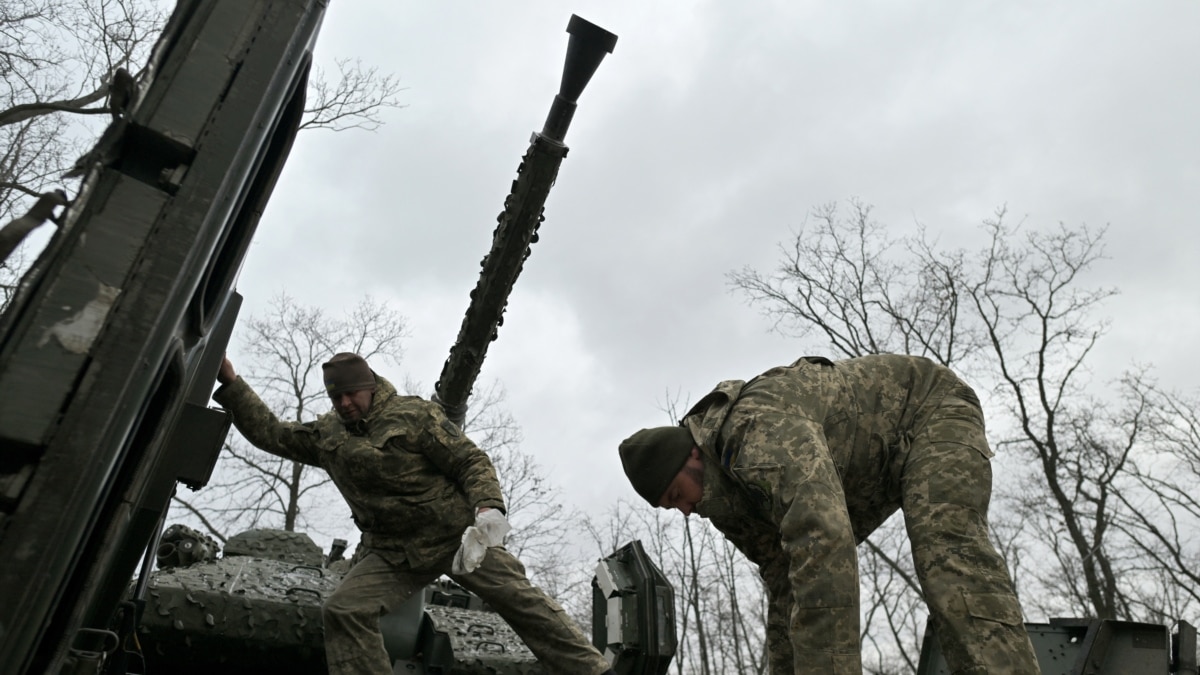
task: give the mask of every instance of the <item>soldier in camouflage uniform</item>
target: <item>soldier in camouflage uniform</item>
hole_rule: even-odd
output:
[[[949,370],[923,358],[899,355],[875,355],[835,362],[808,356],[789,366],[774,368],[749,381],[725,381],[691,408],[679,426],[642,429],[619,446],[624,469],[636,491],[652,505],[706,517],[757,566],[769,595],[767,634],[771,672],[861,674],[859,590],[856,547],[896,510],[902,508],[918,577],[946,660],[954,673],[1038,674],[1039,670],[1005,562],[989,542],[987,518],[991,487],[990,450],[986,441],[981,408],[976,393]]]
[[[551,673],[611,673],[607,663],[558,604],[530,583],[520,562],[501,546],[487,548],[481,564],[468,574],[450,571],[464,531],[485,511],[505,508],[495,472],[489,458],[452,423],[438,405],[414,396],[402,396],[357,355],[342,352],[323,365],[325,383],[335,410],[307,424],[280,422],[226,359],[220,368],[214,399],[231,413],[236,426],[250,443],[275,455],[325,469],[348,503],[362,535],[355,564],[323,608],[326,655],[330,673],[381,674],[392,672],[379,627],[379,619],[443,573],[482,598],[504,618]]]

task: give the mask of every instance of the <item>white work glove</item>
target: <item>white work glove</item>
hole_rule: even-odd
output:
[[[475,525],[467,528],[463,533],[460,547],[456,553],[452,565],[452,573],[457,574],[470,574],[483,562],[487,548],[502,545],[505,537],[512,528],[503,513],[497,509],[490,509],[476,514]]]

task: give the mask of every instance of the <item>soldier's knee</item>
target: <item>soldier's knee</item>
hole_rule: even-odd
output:
[[[990,461],[980,456],[977,451],[967,446],[947,443],[941,451],[956,456],[956,460],[943,468],[936,477],[930,478],[928,499],[931,505],[952,504],[970,508],[985,517],[988,512],[991,495],[992,473]]]
[[[347,608],[331,599],[322,605],[322,618],[326,625],[333,623],[339,622],[342,618],[348,614]]]
[[[915,519],[908,524],[909,535],[914,544],[914,548],[937,548],[949,550],[973,549],[981,547],[991,550],[986,515],[974,506],[960,503],[943,502],[930,505],[922,519]]]
[[[322,618],[326,626],[354,623],[362,623],[369,620],[373,617],[377,620],[381,610],[377,602],[373,602],[347,596],[339,596],[335,593],[322,605]]]

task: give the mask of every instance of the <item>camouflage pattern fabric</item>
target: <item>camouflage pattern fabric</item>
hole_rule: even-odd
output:
[[[757,565],[769,594],[767,635],[771,672],[861,673],[859,595],[856,547],[899,507],[903,509],[918,577],[948,664],[954,673],[1040,673],[1006,566],[987,538],[987,513],[991,489],[990,450],[986,442],[982,412],[976,394],[949,370],[921,357],[876,355],[836,362],[809,356],[789,366],[774,368],[748,382],[724,381],[690,410],[682,422],[691,431],[705,458],[704,498],[695,508]]]
[[[436,561],[456,551],[463,531],[473,523],[475,507],[505,508],[493,467],[487,455],[446,418],[440,406],[415,396],[400,396],[387,380],[376,375],[377,387],[368,415],[348,428],[333,410],[310,423],[281,422],[241,378],[218,389],[212,397],[232,414],[235,425],[250,443],[270,453],[326,470],[348,504],[366,545],[412,561]]]
[[[489,548],[480,568],[467,575],[450,575],[453,580],[477,595],[494,608],[521,638],[548,672],[594,675],[608,671],[609,665],[559,605],[528,581],[522,564],[502,547]],[[390,665],[379,630],[379,618],[398,606],[411,595],[419,592],[439,575],[435,572],[417,572],[404,563],[394,564],[373,552],[360,559],[325,604],[323,616],[327,632],[326,655],[331,673],[391,673]],[[447,559],[442,566],[448,569],[450,563]]]
[[[363,562],[356,564],[325,607],[325,638],[331,673],[391,673],[378,629],[379,608],[395,605],[449,569],[464,530],[473,523],[477,507],[505,509],[498,481],[489,458],[452,423],[437,404],[412,396],[400,396],[386,379],[376,375],[377,388],[367,416],[348,426],[332,411],[309,423],[281,422],[241,377],[215,391],[213,398],[230,412],[238,429],[253,445],[278,456],[325,469],[348,503],[360,531]],[[471,574],[452,578],[490,602],[541,660],[572,665],[560,672],[603,673],[608,664],[550,598],[530,585],[519,562],[503,549],[490,549],[482,567]]]

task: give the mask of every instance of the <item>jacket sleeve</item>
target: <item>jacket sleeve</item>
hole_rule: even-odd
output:
[[[449,420],[437,404],[427,403],[428,418],[421,426],[418,444],[422,452],[447,476],[456,482],[467,496],[469,502],[476,508],[494,508],[506,511],[495,469],[488,456],[463,433],[458,426]]]
[[[792,601],[788,575],[788,562],[786,556],[779,555],[770,557],[759,565],[759,571],[768,595],[768,606],[766,628],[766,634],[769,662],[769,673],[786,673],[795,671],[795,660],[789,630]]]
[[[793,627],[790,642],[797,659],[832,658],[858,652],[858,598],[857,551],[839,473],[826,444],[822,425],[794,411],[763,408],[739,411],[735,408],[722,431],[726,456],[737,457],[731,469],[752,500],[779,525],[779,541],[784,560],[761,571],[771,596],[770,618],[779,623],[784,607],[777,604],[782,594],[778,579],[786,573],[790,602],[788,624]]]
[[[233,382],[219,387],[213,395],[213,399],[229,412],[237,429],[254,446],[280,457],[314,466],[320,466],[319,434],[312,426],[293,422],[281,422],[246,382],[240,376]]]

